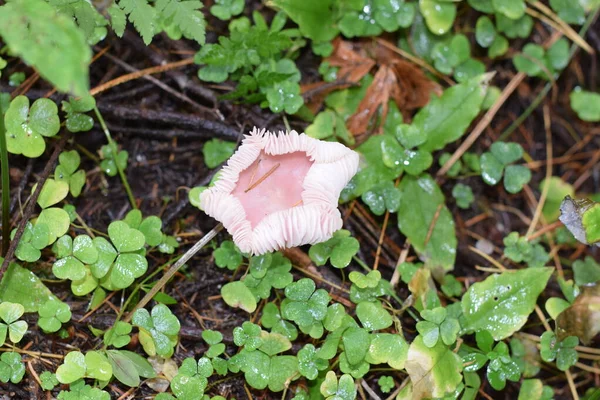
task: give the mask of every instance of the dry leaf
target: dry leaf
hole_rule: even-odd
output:
[[[561,340],[568,336],[578,336],[584,344],[588,344],[600,331],[600,286],[584,286],[572,305],[559,314],[556,320],[558,337]]]

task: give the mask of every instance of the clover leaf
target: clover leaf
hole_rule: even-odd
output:
[[[104,381],[109,381],[113,374],[113,369],[106,356],[99,352],[95,351],[90,351],[84,355],[78,351],[72,351],[64,357],[63,364],[59,366],[56,372],[56,378],[60,383],[67,384],[74,382],[82,378],[87,377]]]
[[[565,371],[575,364],[578,359],[578,354],[575,348],[579,343],[579,338],[575,336],[569,336],[562,340],[558,340],[554,332],[547,331],[542,334],[540,344],[540,356],[544,361],[549,362],[556,360],[556,367],[562,371]]]
[[[46,332],[57,332],[61,327],[63,323],[67,323],[71,318],[71,313],[69,305],[58,300],[51,299],[41,305],[38,312],[39,316],[38,325]]]
[[[582,90],[580,87],[576,87],[569,95],[571,108],[575,111],[580,120],[592,122],[600,121],[600,93],[596,93]]]
[[[63,152],[59,155],[59,164],[56,168],[54,173],[56,181],[67,183],[71,194],[74,197],[78,197],[86,181],[86,175],[84,170],[77,170],[80,164],[80,158],[79,153],[75,150]]]
[[[314,338],[318,338],[322,336],[323,332],[323,327],[322,322],[325,318],[327,313],[327,306],[330,300],[330,297],[326,290],[320,289],[315,290],[315,283],[311,279],[303,278],[296,282],[292,283],[285,288],[286,299],[281,303],[281,311],[282,315],[285,319],[293,321],[299,326],[301,331],[308,334]]]
[[[100,167],[105,174],[111,177],[113,177],[117,175],[119,169],[124,170],[127,166],[128,156],[129,156],[128,152],[124,150],[118,151],[114,145],[109,144],[101,147],[100,151],[102,160],[100,164]]]
[[[390,376],[385,375],[380,377],[377,381],[381,391],[384,393],[388,393],[395,387],[395,383],[393,378]]]
[[[140,329],[140,334],[139,338],[146,353],[150,355],[158,355],[162,357],[170,357],[173,353],[173,349],[177,342],[177,338],[180,328],[180,323],[176,316],[172,314],[168,307],[162,304],[158,304],[152,308],[151,314],[145,309],[139,309],[135,311],[132,320],[133,325]]]
[[[126,346],[131,340],[130,334],[132,330],[131,324],[121,321],[117,321],[113,327],[108,330],[104,333],[104,343],[108,346],[112,346],[116,348],[120,348]]]
[[[517,232],[512,232],[502,240],[505,246],[504,255],[511,260],[517,262],[525,262],[530,267],[542,267],[550,260],[550,256],[543,247],[542,245],[530,241],[525,237],[520,237]]]
[[[311,380],[315,380],[320,371],[327,369],[329,365],[328,361],[324,359],[318,357],[315,347],[311,344],[306,344],[303,348],[299,350],[297,355],[298,359],[298,369],[300,373],[308,379]]]
[[[61,391],[58,395],[57,400],[110,400],[110,395],[109,393],[98,388],[93,388],[89,385],[86,385],[83,379],[73,382],[70,386],[70,391]]]
[[[55,276],[60,279],[68,279],[74,281],[80,281],[86,277],[86,266],[94,263],[98,261],[99,254],[91,238],[86,235],[80,235],[72,239],[70,236],[66,235],[60,238],[53,247],[57,255],[57,259],[54,263],[52,269]]]
[[[287,337],[288,339],[293,340],[297,339],[298,333],[296,327],[291,323],[283,319],[280,312],[279,308],[273,303],[267,303],[263,309],[263,313],[261,318],[261,322],[262,326],[266,328],[271,329],[271,332],[275,332],[283,335]]]
[[[491,386],[496,390],[500,390],[504,389],[507,380],[515,382],[519,381],[521,373],[519,368],[515,361],[510,357],[508,347],[505,342],[499,342],[487,355],[489,362],[486,373],[487,378]]]
[[[2,302],[0,305],[0,329],[0,346],[5,343],[7,334],[11,342],[18,343],[26,333],[28,326],[27,322],[18,320],[23,314],[25,310],[21,304],[8,302]]]
[[[438,307],[431,310],[424,310],[421,312],[421,316],[425,321],[419,321],[416,326],[417,330],[421,335],[426,346],[431,348],[435,346],[440,338],[445,345],[449,346],[455,342],[458,336],[460,329],[460,325],[458,320],[447,315],[447,310],[442,307]]]
[[[474,196],[471,187],[461,183],[457,183],[454,187],[452,191],[452,196],[455,198],[457,206],[462,209],[468,209],[474,200]]]
[[[381,274],[378,270],[374,270],[365,275],[357,271],[353,271],[349,274],[349,278],[353,283],[350,290],[350,300],[356,303],[363,301],[373,301],[382,296],[390,292],[389,282],[381,278]]]
[[[222,242],[218,249],[213,252],[213,255],[215,259],[215,263],[218,267],[223,268],[227,268],[230,270],[235,270],[242,264],[243,258],[241,253],[235,244],[231,241],[227,240]]]
[[[243,11],[244,7],[244,0],[216,0],[214,5],[210,9],[210,13],[216,17],[224,21],[231,19],[234,16],[239,15]]]
[[[337,231],[333,234],[332,238],[322,243],[311,246],[309,253],[310,258],[316,265],[321,266],[325,264],[328,259],[335,268],[344,268],[348,266],[352,258],[359,251],[359,241],[350,236],[350,232],[342,229]]]
[[[43,186],[39,196],[37,200],[38,205],[43,209],[47,208],[63,200],[67,196],[69,189],[68,183],[62,181],[58,181],[53,179],[47,179]]]
[[[362,201],[368,205],[373,214],[378,215],[383,215],[386,210],[390,212],[395,212],[399,206],[400,198],[400,193],[398,188],[394,186],[393,182],[389,181],[384,182],[374,186],[361,195]]]
[[[144,234],[138,230],[130,227],[125,221],[115,221],[110,224],[108,228],[108,233],[111,240],[118,252],[116,259],[105,276],[105,281],[102,283],[109,288],[113,287],[117,289],[125,288],[131,285],[135,279],[141,276],[146,272],[148,265],[146,257],[142,254],[144,245],[146,240]],[[106,245],[103,251],[107,260],[112,258],[112,252]],[[107,264],[102,264],[103,267]]]
[[[277,113],[284,111],[288,114],[293,114],[297,112],[304,103],[304,101],[300,93],[300,87],[298,83],[290,81],[277,82],[272,88],[266,89],[266,100],[268,103],[269,108],[272,112]]]
[[[171,380],[171,389],[178,399],[186,400],[187,399],[191,400],[196,399],[203,395],[205,389],[208,383],[207,378],[211,376],[213,372],[212,364],[208,358],[203,357],[196,362],[194,358],[186,358],[182,363],[177,375]]]
[[[36,100],[30,108],[29,98],[19,95],[12,100],[9,107],[4,116],[5,120],[7,147],[9,152],[15,154],[22,154],[27,157],[32,158],[39,157],[44,151],[46,146],[43,136],[52,137],[58,133],[60,126],[57,105],[51,100],[43,98]]]
[[[15,352],[5,352],[0,355],[0,382],[5,383],[9,381],[15,384],[19,383],[22,379],[25,373],[25,367],[22,361],[22,358],[20,354]]]
[[[49,241],[49,229],[47,225],[42,223],[36,223],[34,226],[31,222],[27,221],[26,225],[16,250],[15,254],[19,260],[30,262],[36,262],[41,256],[41,250],[47,246]],[[16,232],[15,229],[11,234],[11,239],[13,239]]]
[[[398,370],[403,369],[408,356],[408,344],[401,334],[379,333],[371,334],[370,346],[364,360],[371,364],[380,364],[387,363],[391,367]]]
[[[53,390],[55,386],[56,386],[60,383],[57,379],[55,374],[50,372],[51,371],[43,371],[39,376],[41,384],[42,389],[49,391]]]
[[[233,337],[234,343],[238,346],[243,346],[249,351],[255,350],[262,345],[261,330],[259,326],[250,322],[246,321],[239,327],[234,328],[233,333]]]
[[[365,375],[369,369],[369,365],[366,359],[370,346],[372,337],[366,329],[354,326],[351,326],[344,331],[341,337],[341,341],[344,350],[340,355],[340,370],[345,373],[348,373],[357,379]]]
[[[515,143],[495,142],[491,147],[490,152],[483,153],[480,159],[481,174],[484,181],[489,185],[494,185],[498,183],[504,174],[504,186],[507,191],[512,194],[517,193],[531,180],[531,172],[527,167],[519,165],[510,165],[521,158],[523,154],[523,149],[519,144]]]
[[[93,110],[96,105],[95,98],[89,94],[80,98],[76,98],[70,97],[68,102],[63,100],[62,105],[62,109],[66,114],[66,126],[69,131],[73,133],[92,130],[93,124],[93,119],[84,113]]]
[[[362,301],[357,304],[356,309],[356,314],[362,325],[367,329],[373,331],[387,328],[393,324],[393,320],[389,313],[385,310],[380,301]]]
[[[346,374],[342,375],[338,381],[336,374],[332,371],[329,371],[320,387],[320,391],[326,400],[352,400],[356,398],[357,391],[352,376]]]
[[[48,244],[54,243],[58,237],[60,237],[67,233],[71,222],[69,215],[65,210],[54,207],[50,207],[42,210],[37,219],[36,224],[45,224],[48,229]]]
[[[244,277],[243,282],[258,299],[266,299],[270,296],[271,288],[283,289],[293,281],[293,277],[290,272],[291,268],[291,262],[280,253],[275,253],[252,257],[250,261],[249,274]]]
[[[221,333],[217,331],[209,330],[204,330],[202,333],[202,337],[205,342],[209,345],[209,349],[206,351],[205,356],[212,359],[224,353],[225,349],[225,344],[221,343],[223,339],[223,337]]]

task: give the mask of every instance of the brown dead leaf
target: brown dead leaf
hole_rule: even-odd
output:
[[[568,336],[578,336],[584,344],[588,344],[600,331],[600,286],[581,287],[581,292],[572,305],[559,314],[556,321],[558,337],[561,340]]]
[[[355,136],[365,134],[372,118],[381,106],[381,120],[385,120],[388,109],[388,102],[391,96],[393,99],[400,98],[399,88],[396,76],[394,70],[386,65],[382,65],[377,72],[371,84],[368,88],[356,111],[348,120],[346,124],[351,133]]]
[[[325,59],[330,65],[339,68],[337,75],[339,80],[350,83],[357,83],[375,66],[376,62],[371,58],[354,50],[352,42],[343,41],[338,37],[334,42],[334,50],[331,56]]]

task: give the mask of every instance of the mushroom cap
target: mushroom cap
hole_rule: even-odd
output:
[[[219,174],[219,178],[214,185],[203,192],[200,197],[201,208],[210,216],[220,221],[232,236],[235,243],[242,252],[258,255],[280,249],[321,242],[329,239],[333,233],[342,227],[342,219],[337,206],[340,193],[357,171],[359,160],[358,154],[339,143],[321,141],[295,131],[274,133],[261,129],[254,128],[245,138]]]

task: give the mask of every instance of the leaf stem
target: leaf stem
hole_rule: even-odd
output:
[[[135,307],[124,319],[125,322],[129,322],[136,310],[142,308],[151,301],[155,294],[162,289],[181,267],[209,242],[220,232],[223,227],[224,226],[220,223],[201,238],[188,250],[184,253],[182,257],[169,268],[159,281],[157,281],[154,285],[146,294]]]
[[[2,248],[1,255],[5,256],[9,246],[10,226],[9,212],[10,204],[10,188],[9,169],[7,145],[5,133],[4,116],[6,111],[2,107],[3,102],[0,100],[0,162],[2,198]]]
[[[137,209],[138,207],[123,169],[122,169],[117,160],[118,150],[117,146],[111,135],[105,122],[97,106],[94,106],[94,111],[103,131],[107,138],[108,143],[112,150],[115,158],[115,165],[119,174],[128,197],[133,209]]]

